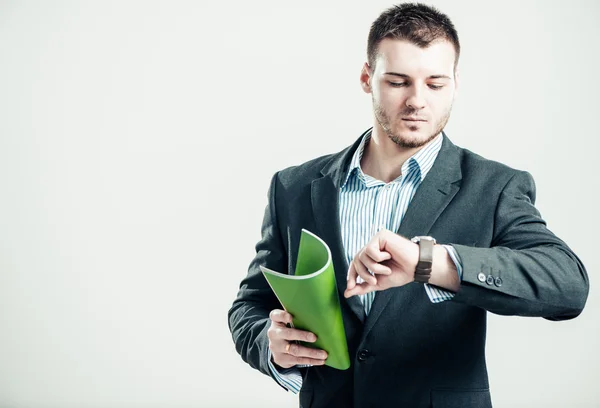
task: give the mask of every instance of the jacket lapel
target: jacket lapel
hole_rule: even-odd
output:
[[[346,303],[360,321],[364,323],[366,317],[362,303],[357,296],[347,299],[343,295],[346,288],[348,266],[342,241],[339,217],[339,190],[353,155],[359,145],[364,133],[355,143],[338,154],[333,155],[321,171],[323,177],[313,180],[311,186],[311,202],[317,230],[314,232],[325,241],[331,250],[339,296],[341,303]]]
[[[437,219],[453,198],[460,188],[460,181],[462,177],[460,166],[460,151],[443,133],[443,143],[434,164],[419,187],[410,203],[397,233],[409,239],[417,235],[427,235]],[[367,335],[394,294],[405,292],[407,300],[413,297],[407,292],[415,290],[425,291],[421,285],[409,284],[404,287],[377,292],[371,310],[367,319],[363,336]]]

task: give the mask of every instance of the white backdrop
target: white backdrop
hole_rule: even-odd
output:
[[[358,76],[363,62],[369,25],[391,3],[382,1],[234,1],[226,2],[152,2],[2,1],[0,7],[0,408],[171,407],[295,407],[298,401],[267,377],[245,365],[235,351],[227,326],[227,312],[255,251],[271,175],[279,169],[346,148],[371,124],[370,96],[360,90]],[[533,174],[538,186],[537,205],[552,231],[565,240],[583,260],[591,277],[591,292],[585,312],[575,320],[556,323],[540,319],[490,316],[487,354],[493,401],[496,407],[600,407],[600,291],[597,286],[598,178],[598,107],[600,60],[600,3],[593,1],[520,1],[516,2],[439,1],[433,3],[454,20],[461,42],[461,89],[446,131],[454,143]]]

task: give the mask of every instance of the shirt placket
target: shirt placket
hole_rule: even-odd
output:
[[[373,223],[369,240],[382,228],[390,229],[391,216],[393,208],[393,202],[394,184],[392,181],[391,183],[383,184],[377,186],[378,191],[374,198],[372,218]],[[368,315],[375,297],[375,292],[371,292],[361,296],[361,300],[363,301],[365,313]]]

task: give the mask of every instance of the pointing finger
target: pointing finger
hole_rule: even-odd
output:
[[[353,288],[356,284],[356,279],[357,275],[354,266],[353,262],[351,262],[348,272],[347,285],[347,289],[349,289]]]

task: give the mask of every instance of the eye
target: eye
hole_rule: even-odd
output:
[[[390,82],[388,81],[389,84],[393,87],[399,87],[406,86],[407,84],[406,82],[402,83]]]
[[[429,87],[434,90],[438,90],[444,87],[442,86],[444,85],[434,85],[430,84]]]

